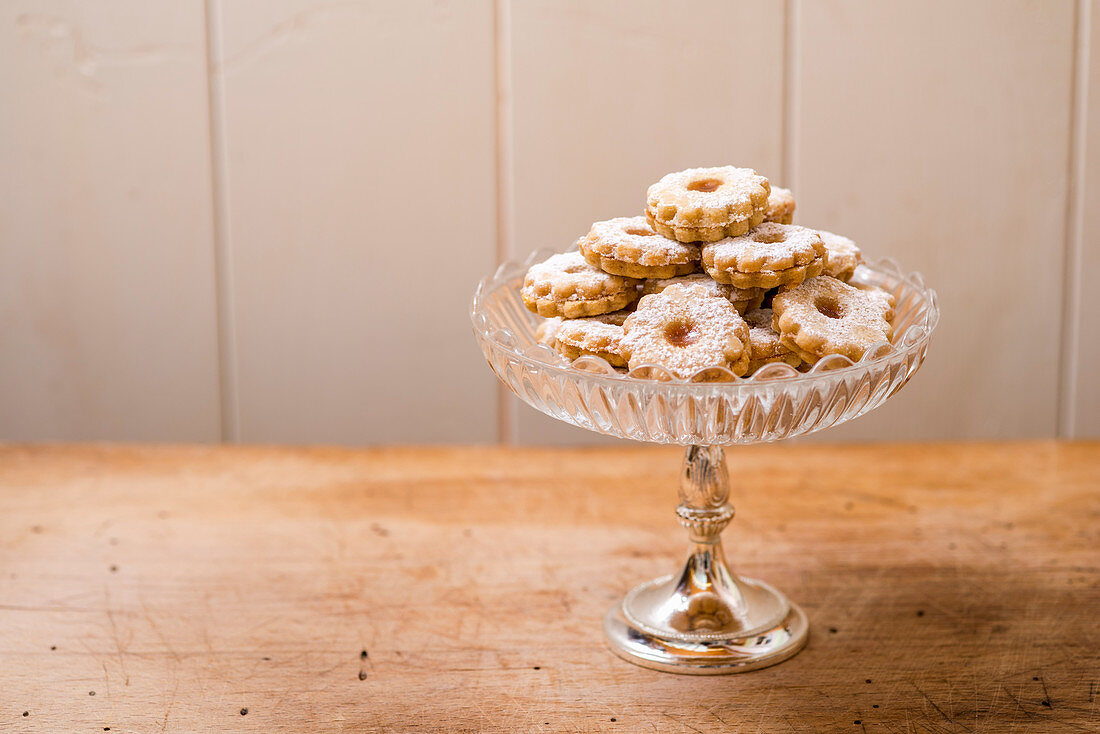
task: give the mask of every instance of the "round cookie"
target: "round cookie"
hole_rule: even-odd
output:
[[[825,245],[816,231],[803,227],[773,223],[764,223],[744,235],[706,244],[702,249],[702,264],[707,273],[717,281],[741,287],[773,288],[782,285],[790,285],[820,274],[824,267]]]
[[[577,241],[578,249],[589,263],[608,273],[637,278],[667,278],[691,273],[697,270],[700,257],[699,245],[681,243],[658,234],[647,222],[645,216],[632,217],[623,217],[594,223],[588,234]]]
[[[769,180],[752,169],[725,166],[710,168],[695,168],[668,174],[649,187],[647,195],[646,218],[658,233],[681,242],[712,242],[728,237],[741,235],[763,221],[770,191]]]
[[[703,272],[689,275],[662,279],[649,279],[644,282],[642,288],[642,296],[659,293],[669,286],[677,284],[688,285],[699,285],[707,289],[710,295],[726,298],[733,304],[740,314],[759,308],[764,298],[766,290],[758,288],[738,288],[729,284],[719,283]]]
[[[585,355],[594,355],[602,358],[615,367],[625,367],[627,363],[622,346],[623,326],[612,323],[608,323],[597,317],[583,319],[567,320],[557,329],[555,348],[571,361]]]
[[[535,333],[535,341],[539,344],[553,348],[555,347],[556,337],[557,332],[564,320],[560,317],[552,317],[554,318],[544,319],[537,327]]]
[[[810,279],[797,286],[781,292],[773,298],[774,327],[779,333],[781,342],[812,365],[826,355],[839,354],[857,362],[872,344],[884,341],[889,342],[893,334],[894,297],[881,289],[858,289],[827,275]]]
[[[521,296],[528,309],[545,317],[581,318],[616,311],[633,303],[639,296],[637,287],[641,280],[607,273],[589,264],[579,252],[569,252],[554,255],[543,262],[531,266],[525,276]]]
[[[637,310],[625,321],[622,345],[631,369],[648,364],[660,365],[679,377],[686,379],[708,368],[725,367],[737,375],[744,375],[748,368],[751,355],[749,344],[749,328],[729,301],[709,294],[704,286],[673,284],[659,293],[643,296]]]
[[[862,261],[862,252],[855,242],[846,237],[822,230],[818,230],[826,248],[824,275],[828,275],[848,283],[854,273],[856,268]]]
[[[780,287],[797,285],[807,279],[822,275],[825,260],[821,258],[809,264],[778,271],[760,271],[752,273],[719,273],[713,276],[720,282],[727,282],[740,288],[757,287],[767,290]]]
[[[747,375],[751,374],[764,365],[770,363],[782,362],[796,368],[801,365],[803,359],[781,342],[779,333],[773,328],[773,311],[769,308],[759,308],[744,315],[744,319],[750,328],[749,337],[751,352],[751,359]]]
[[[784,224],[791,224],[796,206],[795,199],[791,190],[780,187],[772,186],[769,195],[765,211],[764,222],[774,222]]]

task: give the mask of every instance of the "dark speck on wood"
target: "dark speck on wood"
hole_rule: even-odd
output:
[[[368,676],[367,672],[363,670],[360,670],[358,674],[358,679],[361,681],[365,680]]]
[[[245,707],[240,709],[240,715],[243,716],[247,715],[249,711],[247,707]]]
[[[364,649],[360,653],[360,658],[363,659],[367,659],[369,656],[368,651]]]

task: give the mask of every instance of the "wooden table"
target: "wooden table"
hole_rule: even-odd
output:
[[[605,609],[635,583],[674,569],[687,545],[672,511],[681,452],[662,448],[598,450],[398,449],[367,450],[116,446],[0,447],[0,731],[68,732],[338,731],[561,732],[1097,732],[1100,723],[1100,444],[1025,444],[834,447],[761,447],[728,452],[738,516],[725,535],[730,560],[740,572],[771,581],[804,606],[813,624],[808,648],[789,662],[749,674],[704,678],[663,674],[632,666],[606,651],[599,622]]]

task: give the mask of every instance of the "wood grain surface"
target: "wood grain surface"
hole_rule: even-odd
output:
[[[672,512],[680,453],[671,449],[514,450],[501,449],[316,449],[94,446],[0,448],[0,731],[59,732],[341,731],[558,732],[1093,732],[1100,726],[1100,568],[1100,444],[1019,444],[766,447],[729,451],[738,516],[725,535],[728,556],[740,572],[773,582],[804,606],[812,621],[808,649],[780,666],[737,676],[698,678],[646,671],[615,658],[604,648],[599,621],[605,609],[635,583],[672,570],[687,546]]]

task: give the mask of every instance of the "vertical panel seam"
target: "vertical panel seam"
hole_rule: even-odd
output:
[[[222,71],[222,41],[220,19],[216,0],[205,0],[207,55],[208,104],[213,207],[213,238],[219,372],[219,388],[222,441],[237,442],[240,438],[237,359],[231,264],[229,253],[226,130],[225,101]]]
[[[797,0],[785,0],[783,14],[783,66],[781,111],[782,129],[781,156],[781,174],[783,178],[783,186],[794,190],[797,197],[797,184],[795,172],[795,162],[797,158],[796,138],[797,130],[797,65],[799,60],[797,30]]]
[[[1084,163],[1090,51],[1090,0],[1075,0],[1073,53],[1071,69],[1069,137],[1067,168],[1062,316],[1059,381],[1056,431],[1059,438],[1073,438],[1075,434],[1076,412],[1075,402],[1078,373],[1077,364],[1079,345],[1080,272],[1082,257],[1084,177]]]
[[[512,234],[514,190],[513,167],[513,138],[511,56],[511,15],[510,0],[493,0],[495,138],[496,194],[496,256],[497,266],[514,256]],[[497,436],[499,444],[515,444],[516,423],[510,393],[503,383],[497,380]]]

